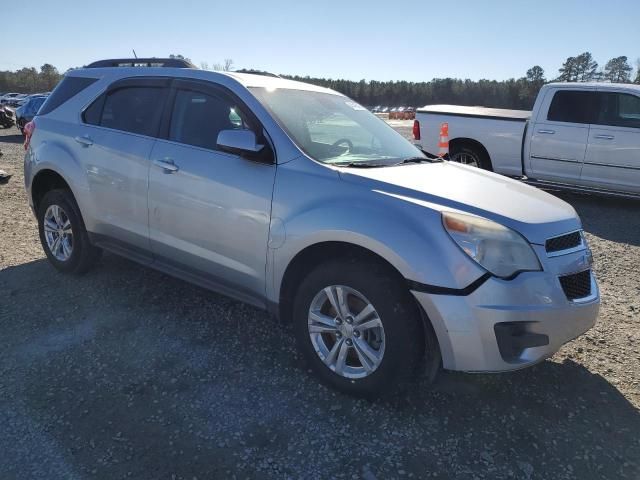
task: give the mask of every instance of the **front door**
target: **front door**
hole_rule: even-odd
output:
[[[265,270],[272,195],[276,165],[249,160],[240,156],[220,151],[217,147],[217,135],[221,130],[247,128],[257,131],[260,127],[245,112],[243,106],[224,90],[196,82],[176,80],[170,102],[171,116],[166,122],[164,138],[157,141],[151,153],[151,168],[149,178],[149,216],[151,245],[155,260],[166,269],[177,269],[178,273],[208,282],[211,287],[257,304],[265,297]]]
[[[578,183],[585,155],[589,129],[589,122],[595,91],[578,91],[561,89],[556,91],[550,101],[546,118],[537,118],[532,127],[532,134],[530,146],[530,176],[536,179],[567,183]]]

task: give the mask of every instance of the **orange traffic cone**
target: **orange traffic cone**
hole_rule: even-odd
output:
[[[448,156],[449,152],[449,138],[448,123],[444,122],[441,125],[439,137],[439,141],[438,145],[439,149],[438,153],[438,157]]]

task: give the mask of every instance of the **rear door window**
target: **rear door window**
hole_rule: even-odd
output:
[[[599,105],[596,123],[602,125],[636,128],[640,128],[640,97],[631,94],[612,92],[599,92]]]
[[[585,124],[592,123],[595,109],[597,93],[589,91],[582,91],[560,90],[555,93],[549,108],[547,120],[550,121]]]
[[[165,98],[168,90],[162,87],[132,86],[119,88],[99,97],[85,110],[83,118],[86,123],[137,134],[155,136],[157,133]]]

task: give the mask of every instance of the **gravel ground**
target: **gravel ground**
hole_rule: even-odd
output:
[[[301,365],[290,329],[275,323],[263,312],[106,253],[99,267],[81,277],[59,275],[44,258],[23,188],[21,139],[15,129],[0,132],[0,167],[14,175],[0,190],[0,479],[159,478],[176,479],[235,478],[433,478],[490,479],[640,478],[640,354],[638,322],[640,310],[640,203],[563,195],[581,214],[594,254],[603,303],[598,323],[590,332],[566,345],[558,354],[537,366],[510,374],[490,375],[442,374],[431,390],[421,380],[403,398],[372,403],[343,396],[320,385]]]

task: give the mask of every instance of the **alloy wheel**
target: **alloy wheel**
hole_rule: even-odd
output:
[[[480,164],[479,159],[474,155],[470,153],[464,152],[460,152],[453,155],[451,159],[452,161],[463,164],[479,168]]]
[[[354,289],[343,285],[331,285],[318,292],[311,303],[308,314],[308,332],[315,351],[326,366],[340,376],[352,379],[363,378],[373,373],[380,365],[383,359],[385,348],[385,335],[382,322],[372,303],[361,293]]]
[[[71,223],[69,218],[65,211],[58,205],[50,205],[47,209],[44,216],[44,234],[47,245],[52,255],[58,260],[63,262],[68,260],[71,256],[73,251],[73,233]]]

